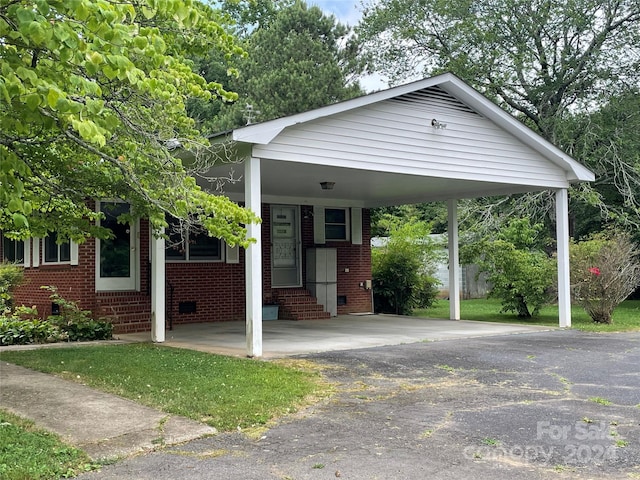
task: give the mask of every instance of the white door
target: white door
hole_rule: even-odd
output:
[[[271,205],[271,212],[271,279],[273,288],[284,287],[298,287],[302,285],[301,279],[300,244],[299,211],[298,206],[291,206]]]
[[[100,225],[110,229],[114,235],[109,239],[96,241],[96,290],[118,291],[129,290],[136,290],[137,284],[137,227],[136,222],[126,224],[118,223],[117,219],[120,215],[128,213],[130,208],[129,204],[118,202],[100,202],[100,210],[105,216]]]

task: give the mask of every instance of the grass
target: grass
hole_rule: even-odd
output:
[[[547,306],[541,309],[539,315],[531,319],[519,319],[515,314],[500,314],[501,304],[499,299],[473,299],[460,301],[461,318],[468,320],[511,323],[522,323],[545,326],[558,326],[558,306]],[[640,331],[640,300],[627,300],[617,307],[613,315],[613,323],[609,325],[594,323],[581,307],[576,306],[572,307],[572,328],[585,331],[598,332],[631,331]],[[449,300],[438,300],[432,308],[415,310],[414,315],[426,318],[449,318]]]
[[[35,427],[32,422],[0,409],[0,477],[4,480],[34,480],[76,476],[77,474],[95,469],[99,466],[92,463],[85,453],[65,444],[55,435]]]
[[[312,396],[326,393],[327,386],[323,384],[319,374],[279,364],[210,354],[149,344],[130,344],[1,352],[0,359],[29,368],[57,375],[98,389],[125,397],[168,413],[180,415],[204,422],[222,431],[227,431],[262,426],[275,417],[294,411]]]

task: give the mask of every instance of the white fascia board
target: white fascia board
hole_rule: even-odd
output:
[[[452,75],[451,77],[439,84],[439,86],[450,93],[468,106],[484,116],[535,150],[567,172],[567,181],[595,181],[595,174],[554,145],[526,126],[507,112],[458,78]]]

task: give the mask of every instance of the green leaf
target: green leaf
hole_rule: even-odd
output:
[[[40,105],[41,101],[41,99],[40,95],[34,93],[27,96],[26,101],[26,103],[28,107],[31,111],[36,111]]]
[[[36,0],[36,5],[39,12],[40,13],[45,17],[49,15],[50,11],[49,3],[45,0]]]
[[[57,91],[53,89],[49,89],[47,96],[47,102],[50,108],[54,109],[57,103],[57,102],[60,97],[60,93]]]
[[[17,212],[12,214],[13,225],[14,224],[16,228],[17,229],[29,228],[29,223],[27,219],[23,214]]]

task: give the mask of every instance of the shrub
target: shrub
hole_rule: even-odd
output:
[[[60,308],[60,315],[52,315],[47,319],[50,323],[59,327],[61,331],[65,333],[69,341],[107,340],[112,338],[113,326],[110,322],[99,320],[94,320],[91,316],[91,311],[81,309],[76,302],[68,300],[61,296],[55,286],[43,286],[42,288],[51,292],[50,298],[53,303],[57,304]]]
[[[593,236],[590,240],[571,244],[570,249],[571,277],[572,294],[575,302],[583,307],[594,322],[612,324],[612,315],[615,308],[631,294],[640,284],[640,250],[628,234],[617,232],[606,232]]]
[[[14,288],[21,284],[24,278],[23,268],[13,263],[2,261],[0,263],[0,313],[12,306],[13,294]]]
[[[59,327],[39,318],[37,310],[33,307],[26,307],[22,306],[17,308],[12,312],[6,311],[4,315],[0,316],[0,346],[17,345],[22,345],[34,343],[44,343],[60,341],[66,339],[66,335],[60,331]]]
[[[509,222],[509,224],[499,232],[495,239],[485,239],[463,248],[462,255],[465,263],[477,263],[481,272],[486,272],[488,281],[491,285],[489,296],[501,299],[502,306],[501,313],[514,312],[521,318],[530,318],[538,313],[540,308],[551,301],[551,289],[556,277],[556,262],[546,254],[543,248],[545,242],[541,234],[543,226],[539,224],[531,225],[528,219],[517,219]]]
[[[375,312],[402,314],[410,314],[413,308],[426,308],[432,305],[438,292],[437,288],[438,280],[433,277],[437,255],[437,246],[429,239],[430,227],[426,222],[415,221],[413,222],[391,222],[388,227],[389,236],[385,245],[372,249],[372,261],[374,304]]]

